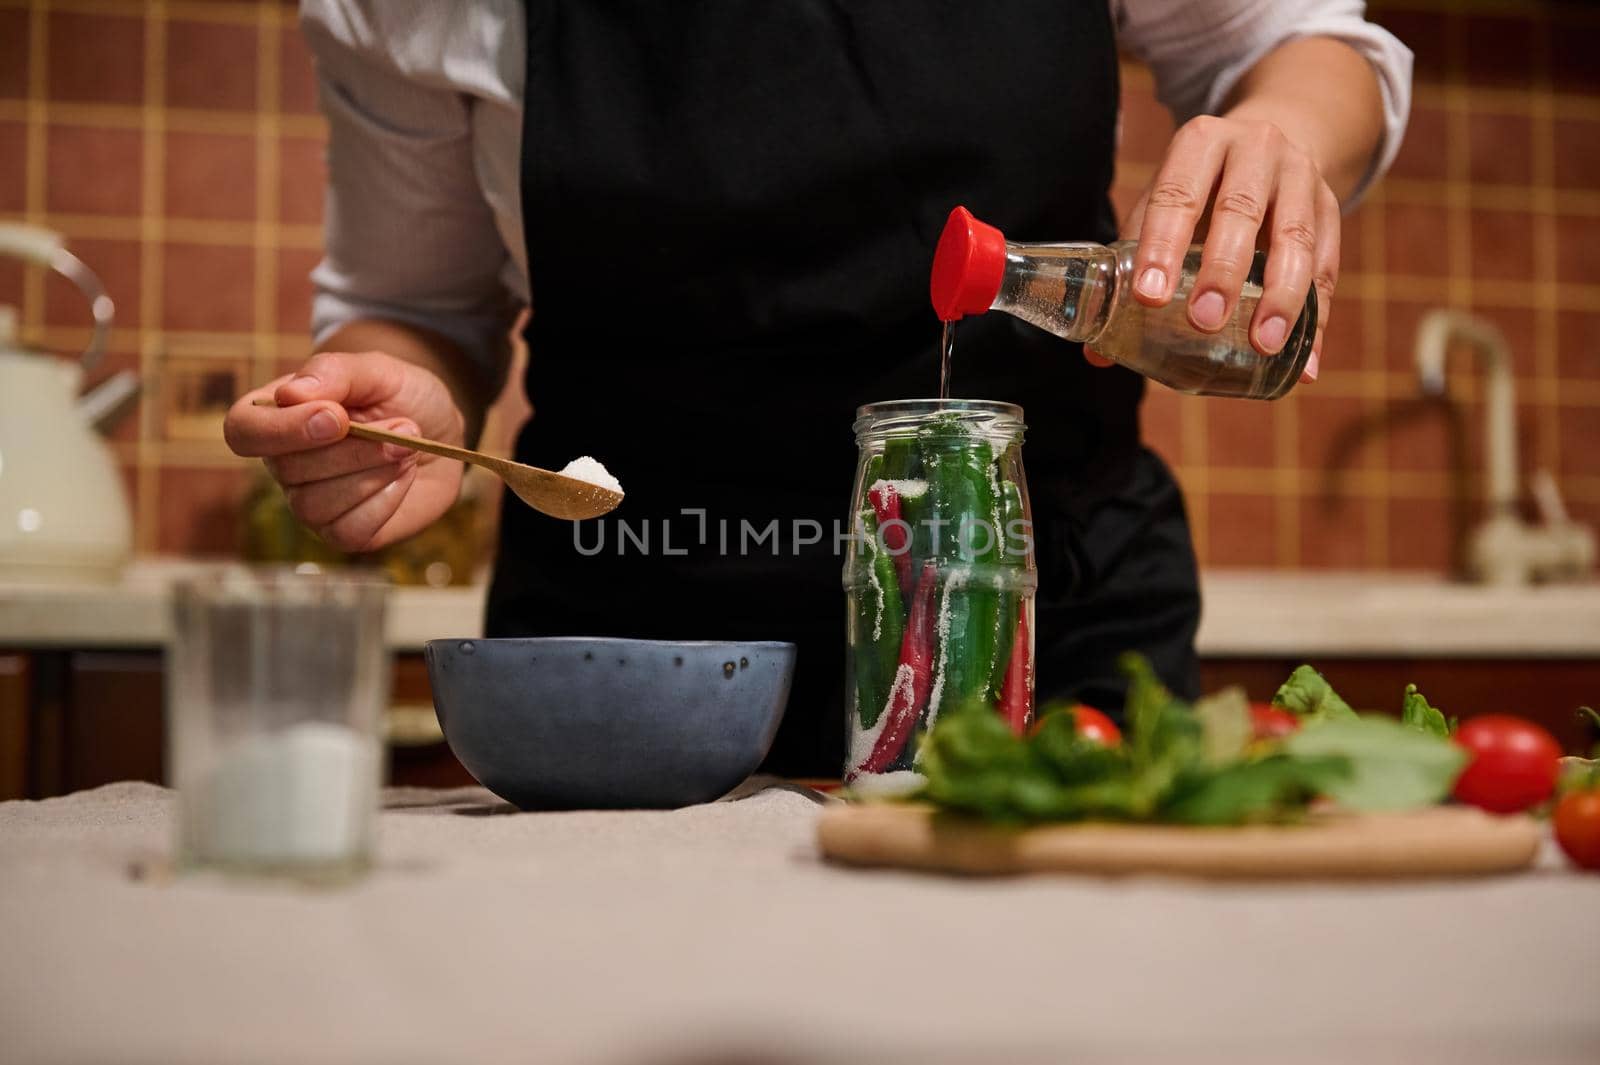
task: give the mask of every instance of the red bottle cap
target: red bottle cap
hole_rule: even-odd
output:
[[[953,321],[966,315],[986,312],[992,305],[999,291],[1005,267],[1005,238],[998,229],[978,220],[964,207],[958,206],[952,210],[937,245],[931,273],[930,293],[934,310],[941,321]]]

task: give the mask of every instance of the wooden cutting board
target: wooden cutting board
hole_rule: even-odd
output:
[[[1315,814],[1302,824],[1214,828],[1098,823],[1011,828],[905,804],[834,806],[822,815],[818,838],[824,856],[843,863],[975,875],[1001,875],[1048,872],[1108,875],[1157,874],[1230,879],[1366,879],[1456,876],[1511,872],[1530,866],[1537,854],[1542,834],[1537,822],[1526,816],[1497,817],[1469,807],[1443,807],[1393,814]]]

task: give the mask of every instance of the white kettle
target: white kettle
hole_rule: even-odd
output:
[[[77,363],[19,348],[14,308],[0,305],[0,581],[93,582],[115,580],[132,549],[131,522],[125,490],[113,456],[97,429],[138,390],[137,378],[127,372],[116,374],[86,396],[80,395],[84,373],[101,361],[114,307],[94,273],[62,247],[61,235],[33,226],[0,223],[0,256],[15,257],[53,269],[73,281],[90,301],[95,328],[88,349]]]

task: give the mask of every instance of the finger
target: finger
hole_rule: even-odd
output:
[[[1085,346],[1083,349],[1083,354],[1086,360],[1092,365],[1099,367],[1108,367],[1114,364],[1114,360],[1109,359],[1101,355],[1095,350]]]
[[[277,481],[287,487],[322,481],[365,470],[383,466],[417,461],[417,452],[399,445],[348,437],[334,444],[266,459],[268,470]],[[370,425],[406,436],[421,436],[419,428],[410,419],[395,418],[375,421]]]
[[[1324,182],[1317,193],[1317,246],[1314,258],[1312,285],[1318,297],[1318,324],[1311,355],[1302,376],[1306,380],[1316,380],[1320,367],[1320,359],[1326,327],[1331,318],[1333,298],[1339,274],[1342,217],[1339,202],[1329,187]]]
[[[1184,125],[1174,137],[1167,156],[1148,191],[1140,223],[1139,243],[1135,252],[1133,274],[1136,299],[1150,306],[1162,305],[1169,301],[1197,224],[1226,155],[1228,143],[1211,116],[1203,116]]]
[[[1270,238],[1264,272],[1262,293],[1250,326],[1252,344],[1261,354],[1271,355],[1281,351],[1292,327],[1303,311],[1312,277],[1317,241],[1316,197],[1320,180],[1309,160],[1292,156],[1279,173],[1268,226]]]
[[[292,511],[306,525],[316,528],[330,524],[402,477],[410,467],[397,463],[389,463],[338,476],[285,488],[285,493]]]
[[[1209,230],[1204,243],[1200,267],[1188,299],[1188,320],[1201,332],[1214,333],[1222,329],[1234,314],[1243,284],[1253,264],[1258,238],[1277,180],[1279,163],[1288,146],[1275,127],[1264,124],[1233,144],[1227,156],[1218,190],[1211,207]]]
[[[274,397],[280,406],[291,406],[317,400],[329,400],[350,408],[369,407],[391,399],[400,391],[404,383],[404,363],[379,352],[355,353],[325,352],[313,356],[298,372],[276,390]]]
[[[256,406],[257,399],[269,398],[286,386],[286,379],[280,379],[270,384],[248,392],[233,404],[224,420],[224,438],[231,450],[244,457],[266,457],[323,447],[342,438],[347,431],[348,417],[343,407],[335,402],[310,402],[287,406]]]
[[[320,537],[337,549],[348,551],[363,551],[370,547],[384,526],[396,514],[417,475],[417,467],[413,465],[402,472],[393,480],[329,522],[314,527]]]

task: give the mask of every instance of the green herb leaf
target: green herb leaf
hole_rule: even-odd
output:
[[[1252,740],[1254,731],[1249,708],[1248,696],[1242,688],[1235,686],[1202,698],[1194,704],[1193,713],[1201,728],[1201,753],[1205,762],[1214,766],[1236,761],[1242,757]]]
[[[1419,696],[1410,716],[1427,725],[1356,715],[1314,670],[1302,666],[1280,692],[1278,703],[1308,718],[1305,726],[1265,757],[1251,758],[1249,709],[1242,691],[1224,691],[1190,707],[1161,684],[1146,659],[1128,654],[1118,664],[1129,679],[1126,744],[1110,748],[1077,735],[1074,715],[1066,707],[1046,708],[1033,735],[1018,738],[985,701],[948,708],[925,738],[918,758],[927,782],[920,796],[938,806],[998,821],[1153,820],[1196,825],[1220,825],[1288,819],[1301,814],[1314,796],[1327,795],[1356,810],[1400,809],[1431,804],[1446,796],[1467,756],[1436,729],[1444,719]]]
[[[928,782],[920,796],[944,807],[1000,821],[1122,819],[1134,816],[1135,796],[1126,753],[1119,748],[1108,748],[1078,736],[1070,713],[1056,712],[1043,719],[1036,735],[1030,739],[1017,738],[993,712],[942,715],[923,743],[921,768]]]
[[[1409,684],[1405,691],[1401,716],[1401,723],[1426,734],[1448,739],[1454,731],[1454,725],[1452,721],[1447,720],[1441,711],[1431,706],[1414,684]]]
[[[1310,799],[1331,789],[1351,775],[1350,760],[1337,756],[1299,758],[1277,754],[1253,761],[1239,762],[1184,780],[1161,807],[1161,820],[1195,825],[1223,825],[1284,819],[1302,812]]]
[[[1323,792],[1353,810],[1399,810],[1431,805],[1447,796],[1466,760],[1466,753],[1449,741],[1385,717],[1352,715],[1348,718],[1327,719],[1307,726],[1284,740],[1283,749],[1289,755],[1306,760],[1330,756],[1348,759],[1350,776],[1328,783]]]
[[[1332,720],[1356,718],[1356,713],[1332,688],[1319,672],[1307,664],[1296,669],[1273,697],[1273,705],[1283,708],[1303,717]]]
[[[1119,667],[1130,680],[1125,705],[1125,715],[1129,724],[1128,751],[1133,775],[1134,805],[1137,816],[1147,816],[1152,813],[1181,770],[1199,760],[1201,748],[1201,729],[1189,706],[1170,692],[1156,676],[1149,662],[1141,655],[1127,652],[1119,660]]]

